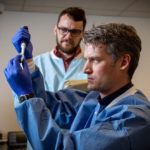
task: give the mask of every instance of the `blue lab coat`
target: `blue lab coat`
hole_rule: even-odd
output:
[[[99,100],[99,92],[93,91],[87,93],[77,90],[71,89],[61,90],[55,93],[50,93],[52,92],[45,93],[44,89],[44,85],[41,77],[38,71],[33,74],[33,85],[36,86],[35,92],[37,97],[27,100],[22,103],[18,104],[15,109],[20,127],[24,130],[31,144],[35,150],[150,150],[150,104],[147,100],[145,96],[138,90],[136,90],[134,86],[125,91],[120,95],[116,97],[111,101],[107,104]]]

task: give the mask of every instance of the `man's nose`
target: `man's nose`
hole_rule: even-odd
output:
[[[84,66],[83,68],[83,72],[87,74],[88,74],[92,73],[92,69],[91,64],[87,61]]]

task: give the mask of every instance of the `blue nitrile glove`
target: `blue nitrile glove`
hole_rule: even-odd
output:
[[[21,51],[21,42],[24,41],[25,41],[27,46],[25,50],[25,54],[24,55],[25,59],[29,59],[33,57],[32,53],[33,49],[32,42],[31,44],[30,38],[31,36],[29,32],[27,27],[25,26],[23,27],[21,27],[16,33],[12,39],[12,42],[18,53],[22,52]]]
[[[22,63],[23,67],[23,70],[22,67],[20,65],[21,55],[18,55],[14,58],[13,58],[9,61],[7,66],[4,71],[5,76],[9,84],[12,89],[16,94],[18,96],[24,95],[27,94],[33,93],[32,83],[31,76],[29,72],[29,70],[27,64],[25,60],[24,59]]]

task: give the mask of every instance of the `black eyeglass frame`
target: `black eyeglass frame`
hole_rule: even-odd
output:
[[[76,29],[69,29],[65,27],[61,27],[57,26],[58,30],[59,30],[60,34],[65,35],[69,34],[68,33],[68,32],[73,36],[75,37],[80,35],[83,31],[84,30]]]

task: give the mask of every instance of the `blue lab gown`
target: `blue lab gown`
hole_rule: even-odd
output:
[[[83,80],[87,79],[87,75],[83,73],[83,68],[85,61],[83,57],[83,51],[72,60],[66,72],[66,69],[65,71],[63,60],[55,55],[54,52],[54,50],[45,53],[35,57],[34,60],[35,65],[38,66],[38,67],[44,78],[44,84],[45,90],[53,92],[55,92],[61,89],[65,88],[65,82],[71,80]],[[28,142],[27,148],[28,150],[32,150],[32,149]]]
[[[33,84],[36,88],[35,92],[38,97],[32,98],[21,103],[17,105],[15,109],[20,127],[24,130],[31,144],[35,150],[150,150],[150,104],[147,100],[145,96],[140,91],[135,89],[134,86],[125,91],[119,96],[115,97],[108,105],[104,105],[103,101],[99,101],[99,92],[93,91],[87,93],[77,90],[71,89],[61,90],[55,93],[50,93],[52,92],[45,93],[44,89],[44,85],[41,77],[38,71],[33,74]]]

